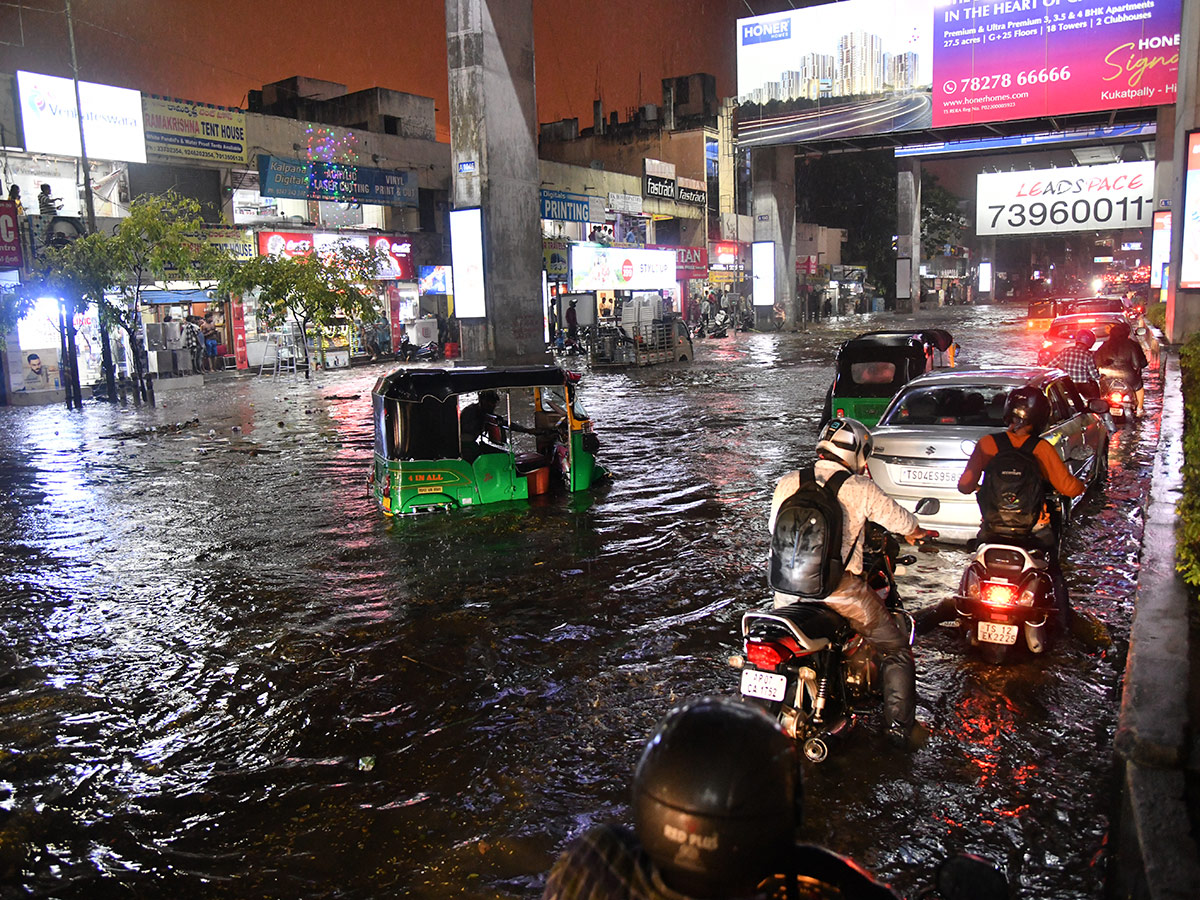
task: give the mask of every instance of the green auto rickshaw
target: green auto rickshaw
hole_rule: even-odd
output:
[[[401,369],[379,378],[372,395],[375,438],[370,494],[388,516],[530,498],[557,490],[572,492],[585,490],[605,479],[609,473],[595,459],[600,444],[576,392],[580,376],[552,364],[501,368],[473,367]],[[463,433],[459,414],[483,395],[500,404],[477,439]]]
[[[947,331],[933,330],[925,332],[897,331],[883,331],[864,333],[845,342],[837,353],[835,377],[828,392],[821,421],[821,428],[833,417],[857,419],[869,428],[875,426],[890,401],[904,384],[934,367],[936,361],[954,365],[953,354],[957,346]]]

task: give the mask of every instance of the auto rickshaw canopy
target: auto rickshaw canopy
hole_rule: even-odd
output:
[[[402,402],[419,403],[427,399],[444,401],[454,396],[490,389],[549,387],[562,387],[576,383],[580,377],[552,364],[500,368],[480,366],[439,369],[401,369],[381,377],[372,392],[377,396]]]

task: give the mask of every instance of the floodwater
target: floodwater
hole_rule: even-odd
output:
[[[210,384],[185,397],[160,391],[158,409],[0,408],[0,895],[16,897],[534,897],[561,844],[593,822],[628,819],[627,783],[645,736],[675,701],[703,694],[736,694],[739,614],[764,600],[765,517],[775,480],[810,457],[836,341],[859,331],[911,322],[885,314],[841,321],[806,334],[748,334],[699,342],[694,364],[586,376],[581,389],[616,480],[595,494],[399,520],[385,519],[368,501],[370,389],[382,366],[301,379],[246,378]],[[824,764],[807,768],[804,837],[850,855],[907,893],[926,882],[936,861],[963,849],[992,858],[1027,897],[1101,898],[1116,783],[1111,754],[1157,415],[1113,441],[1110,484],[1069,539],[1065,564],[1075,604],[1107,625],[1112,646],[1072,641],[1048,657],[997,668],[966,657],[954,626],[938,626],[918,641],[919,714],[933,732],[928,748],[910,757],[885,750],[873,716]],[[1036,351],[1015,308],[992,307],[923,313],[917,324],[949,326],[964,348],[962,362],[1032,362]],[[953,590],[967,557],[960,548],[922,556],[900,583],[913,611],[929,607]],[[1157,374],[1147,406],[1158,414]]]

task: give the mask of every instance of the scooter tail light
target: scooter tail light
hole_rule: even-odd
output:
[[[979,600],[981,595],[981,580],[978,573],[974,568],[969,568],[966,573],[964,579],[963,592],[968,599],[975,600]]]
[[[1029,581],[1021,590],[1016,602],[1018,605],[1031,607],[1035,604],[1037,597],[1037,585],[1036,581]]]
[[[745,641],[745,654],[748,661],[759,669],[775,670],[785,661],[796,655],[791,650],[780,643],[773,641],[749,641]]]
[[[983,582],[981,586],[982,599],[985,604],[992,606],[1012,606],[1017,601],[1018,589],[1016,585],[996,582]]]

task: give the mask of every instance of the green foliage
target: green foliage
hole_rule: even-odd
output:
[[[1184,456],[1182,496],[1177,506],[1177,568],[1186,582],[1193,587],[1200,587],[1200,334],[1196,334],[1184,346],[1180,354],[1181,376],[1181,387],[1184,404],[1184,421],[1183,438]]]
[[[340,242],[320,253],[298,258],[269,255],[227,264],[220,276],[219,291],[237,294],[257,293],[259,316],[269,322],[280,323],[290,314],[297,320],[307,346],[309,328],[315,328],[319,333],[344,317],[360,320],[374,319],[378,314],[377,298],[369,283],[377,279],[384,262],[384,255],[376,248],[362,249],[345,242]]]
[[[890,150],[831,155],[801,160],[797,168],[797,191],[799,220],[847,230],[848,240],[843,249],[842,258],[846,264],[866,266],[868,279],[887,296],[895,296],[896,257],[891,243],[897,228],[897,178],[894,157]]]
[[[938,178],[930,172],[923,169],[921,191],[921,237],[923,256],[927,258],[936,255],[938,250],[947,244],[952,247],[961,245],[967,220],[959,208],[960,200],[939,183]]]
[[[1147,322],[1160,330],[1165,332],[1166,328],[1166,303],[1155,303],[1148,305],[1144,315]]]

